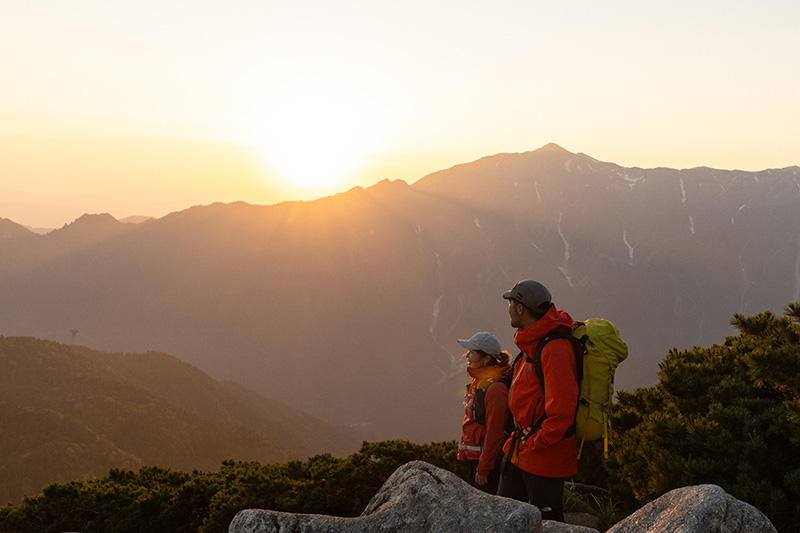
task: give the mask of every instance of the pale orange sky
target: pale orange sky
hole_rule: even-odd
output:
[[[59,227],[86,212],[108,212],[120,219],[134,214],[159,216],[194,205],[241,200],[266,204],[292,199],[309,199],[390,178],[413,182],[428,173],[499,152],[523,152],[554,142],[569,150],[626,166],[687,168],[695,166],[755,170],[800,164],[800,7],[793,1],[575,2],[502,1],[380,2],[361,0],[291,2],[202,0],[197,2],[44,0],[35,2],[6,2],[0,9],[0,216],[34,227]]]

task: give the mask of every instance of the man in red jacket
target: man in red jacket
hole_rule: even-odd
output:
[[[534,280],[523,280],[502,296],[508,301],[511,326],[517,328],[515,343],[521,351],[513,366],[513,375],[509,395],[509,407],[517,429],[504,445],[505,456],[497,495],[530,502],[541,510],[543,519],[564,521],[562,499],[565,478],[574,476],[577,472],[577,454],[574,421],[579,393],[576,364],[572,345],[568,339],[555,339],[547,343],[541,353],[541,366],[544,383],[540,383],[532,361],[538,343],[551,331],[571,331],[574,322],[567,313],[556,308],[546,287]]]

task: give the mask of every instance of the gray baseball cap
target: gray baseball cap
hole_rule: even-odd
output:
[[[500,354],[502,350],[500,342],[493,333],[483,332],[479,332],[474,335],[468,340],[459,339],[458,341],[461,346],[469,350],[479,350],[487,354],[495,356]]]
[[[545,286],[538,282],[533,280],[524,280],[518,282],[511,290],[504,293],[503,298],[516,301],[536,312],[545,313],[552,302],[552,298],[550,292]]]

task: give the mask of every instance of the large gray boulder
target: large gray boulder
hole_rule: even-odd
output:
[[[240,511],[229,525],[229,533],[266,533],[270,532],[297,533],[427,532],[480,533],[540,533],[542,525],[541,514],[536,507],[515,500],[486,494],[475,489],[452,473],[421,461],[414,461],[400,467],[389,477],[358,518],[346,518],[307,514],[295,514],[253,509]]]
[[[564,512],[565,523],[549,520],[543,520],[542,533],[580,533],[588,531],[604,531],[603,523],[601,519],[594,514],[582,512]]]
[[[570,517],[565,514],[566,523],[549,520],[544,520],[542,523],[542,533],[598,533],[601,529],[581,525],[570,522],[569,523]]]
[[[676,489],[647,504],[624,520],[609,529],[607,533],[715,533],[776,532],[775,528],[766,516],[753,506],[741,501],[726,493],[721,487],[714,485],[699,485]]]

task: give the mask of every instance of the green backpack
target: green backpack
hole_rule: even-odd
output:
[[[604,441],[604,453],[607,457],[608,442],[609,414],[614,392],[614,375],[616,367],[628,356],[628,348],[615,325],[606,319],[594,318],[581,322],[575,322],[572,332],[551,332],[539,342],[532,358],[527,358],[532,364],[544,394],[544,379],[541,362],[541,351],[549,341],[560,338],[571,340],[575,354],[580,394],[575,419],[574,432],[581,443],[578,454],[580,456],[584,442],[596,440],[602,437]]]

